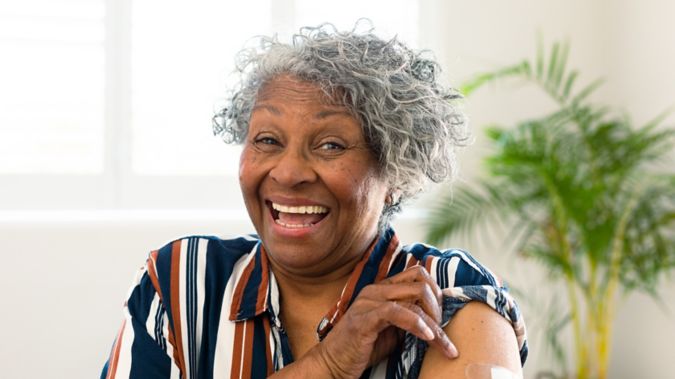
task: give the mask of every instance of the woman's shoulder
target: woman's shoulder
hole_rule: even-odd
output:
[[[255,235],[243,235],[226,239],[210,235],[190,235],[172,240],[158,249],[151,251],[148,257],[146,266],[156,269],[158,277],[168,279],[172,277],[171,273],[180,272],[186,272],[191,270],[221,272],[231,271],[234,266],[249,256],[254,255],[260,242],[259,238]]]
[[[401,253],[407,255],[408,260],[413,259],[417,261],[426,268],[426,269],[442,288],[448,288],[460,286],[479,285],[488,285],[501,288],[503,284],[500,278],[495,274],[485,265],[478,260],[466,250],[456,248],[440,249],[434,246],[424,243],[413,243],[402,246]]]
[[[156,252],[158,257],[164,258],[168,258],[178,254],[199,254],[212,255],[210,254],[223,255],[226,257],[237,258],[254,250],[260,241],[257,235],[253,234],[242,235],[231,238],[223,238],[212,235],[189,235],[172,240],[152,252]]]
[[[475,301],[486,304],[510,322],[515,332],[520,354],[521,362],[525,361],[528,351],[526,333],[524,321],[518,305],[508,292],[508,288],[498,276],[486,266],[468,252],[461,249],[440,249],[424,243],[416,243],[402,246],[401,251],[409,262],[411,261],[423,266],[443,291],[442,322],[443,327],[452,319],[457,312],[470,302]],[[414,371],[419,369],[421,359],[416,368],[410,368]]]

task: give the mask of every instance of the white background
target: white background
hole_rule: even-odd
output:
[[[77,53],[71,45],[39,56],[22,55],[5,43],[0,51],[0,253],[0,289],[2,296],[0,319],[0,367],[5,378],[86,378],[98,376],[122,317],[120,308],[135,269],[142,264],[148,251],[182,235],[195,233],[228,236],[252,231],[240,201],[236,181],[236,154],[210,135],[210,117],[219,102],[234,51],[251,36],[268,30],[247,30],[255,19],[268,21],[269,29],[286,35],[300,25],[332,20],[344,28],[360,16],[372,17],[379,29],[400,34],[418,47],[432,49],[442,63],[445,81],[456,84],[476,73],[533,55],[537,31],[548,41],[567,39],[572,45],[570,64],[581,69],[583,81],[603,76],[607,81],[595,98],[628,112],[639,125],[675,103],[675,28],[672,24],[675,4],[665,0],[583,1],[389,1],[379,8],[368,2],[279,1],[270,9],[222,1],[216,10],[207,9],[204,1],[187,3],[132,0],[118,1],[70,0],[72,15],[41,2],[47,15],[58,12],[81,21],[82,29],[64,31],[100,48]],[[674,287],[673,277],[662,285],[663,306],[640,294],[624,298],[617,319],[610,378],[672,378],[672,342],[675,338]],[[460,242],[522,292],[520,298],[530,328],[532,349],[525,372],[528,378],[552,366],[541,341],[541,300],[556,294],[538,267],[503,250],[498,230],[480,240]],[[549,105],[539,93],[510,84],[482,90],[466,102],[477,143],[461,153],[462,179],[469,180],[480,173],[480,158],[487,150],[480,127],[490,122],[510,122],[545,110]],[[407,210],[395,223],[403,242],[421,240],[420,208]],[[60,137],[71,152],[79,146],[88,158],[64,158],[65,165],[81,170],[63,170],[47,154]],[[76,116],[57,113],[71,105],[81,126],[68,135],[49,126],[52,120]],[[5,17],[0,26],[0,44],[23,24]],[[102,30],[84,16],[93,14],[105,18]],[[32,141],[16,156],[9,155],[22,139]],[[400,6],[417,4],[399,18]],[[8,126],[23,125],[19,132]]]

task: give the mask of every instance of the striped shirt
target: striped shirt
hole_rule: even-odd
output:
[[[279,317],[280,313],[279,289],[273,273],[269,268],[267,256],[260,240],[255,235],[226,240],[214,237],[195,236],[177,240],[151,253],[135,279],[124,306],[124,319],[100,378],[263,378],[293,362],[289,341]],[[340,319],[363,288],[415,265],[423,265],[443,290],[443,326],[465,303],[476,300],[486,303],[510,322],[516,333],[522,364],[527,356],[525,326],[517,306],[498,278],[466,252],[459,250],[440,251],[425,244],[401,245],[393,230],[389,229],[372,244],[349,278],[338,301],[326,314],[317,327],[317,337],[322,339]],[[389,357],[364,372],[361,378],[388,378],[417,377],[428,344],[407,333],[402,342]]]

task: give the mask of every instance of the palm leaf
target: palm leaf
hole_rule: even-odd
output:
[[[442,244],[453,236],[464,233],[464,237],[468,239],[471,230],[475,230],[478,225],[491,220],[496,221],[506,213],[511,203],[506,192],[499,191],[495,185],[484,183],[480,183],[474,187],[463,186],[455,190],[446,192],[430,211],[426,226],[427,233],[426,240],[433,244]]]

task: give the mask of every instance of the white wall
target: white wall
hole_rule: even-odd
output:
[[[545,44],[557,40],[568,40],[571,45],[569,65],[581,69],[581,82],[587,83],[596,78],[604,78],[607,82],[592,98],[630,114],[637,124],[646,122],[675,104],[675,28],[671,20],[675,12],[675,2],[665,0],[543,1],[532,0],[488,1],[433,0],[424,3],[431,7],[438,7],[436,12],[428,13],[425,22],[441,33],[443,39],[435,39],[433,33],[422,37],[438,55],[447,76],[453,83],[460,82],[478,71],[488,70],[535,56],[536,33],[541,33]],[[609,378],[673,378],[671,343],[675,338],[675,278],[672,274],[662,285],[663,306],[645,295],[633,294],[622,300],[615,327],[616,331],[612,347],[614,351]],[[541,305],[548,296],[563,296],[546,280],[547,276],[537,265],[500,251],[502,241],[499,230],[480,240],[468,242],[467,247],[484,262],[500,273],[516,288],[531,298],[520,300],[530,327],[532,350],[525,374],[528,378],[552,366],[551,358],[543,351]],[[496,122],[504,124],[542,113],[551,105],[539,91],[513,83],[484,88],[467,99],[466,110],[470,117],[476,143],[461,154],[462,179],[470,180],[481,174],[481,158],[489,149],[479,127]],[[675,123],[675,117],[670,116],[667,123],[671,128]]]
[[[0,212],[0,244],[1,248],[0,285],[3,301],[0,320],[0,364],[3,378],[65,377],[74,378],[96,377],[104,361],[121,317],[121,305],[135,270],[144,260],[147,252],[178,236],[195,233],[228,236],[253,230],[237,215],[206,213],[157,213],[142,215],[127,213],[8,214]],[[580,68],[586,80],[604,76],[608,83],[598,94],[597,99],[627,110],[640,122],[675,103],[675,30],[671,19],[675,12],[675,3],[664,0],[628,1],[539,1],[535,0],[487,1],[459,1],[423,0],[422,17],[427,29],[422,35],[423,47],[433,49],[443,64],[446,76],[455,83],[480,70],[493,68],[533,54],[536,32],[540,30],[546,42],[567,37],[572,47],[570,63]],[[672,342],[675,338],[675,321],[673,305],[675,283],[672,279],[662,287],[666,312],[645,296],[635,295],[626,298],[617,319],[610,378],[672,378]],[[494,121],[509,122],[540,111],[548,103],[534,91],[517,89],[514,85],[481,90],[468,101],[466,108],[472,119],[477,144],[462,153],[463,176],[469,180],[480,172],[479,160],[486,148],[479,126]],[[551,291],[525,286],[534,281],[540,288],[545,274],[533,266],[501,252],[499,239],[490,237],[491,243],[480,241],[467,242],[463,245],[526,294],[534,297],[547,296]],[[403,241],[419,240],[424,233],[419,221],[410,215],[396,222]],[[528,378],[551,364],[544,354],[540,342],[533,338],[533,350],[525,373]],[[522,304],[533,336],[540,334],[537,330],[539,309],[524,300]]]

